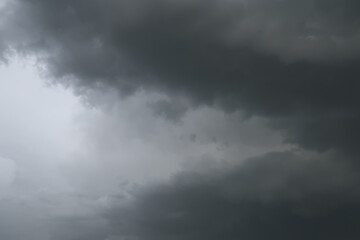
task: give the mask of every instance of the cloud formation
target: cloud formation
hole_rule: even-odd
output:
[[[80,176],[67,179],[75,194],[66,189],[53,195],[38,193],[31,195],[37,200],[23,200],[39,208],[24,207],[24,221],[19,213],[18,204],[11,201],[0,202],[0,210],[16,220],[0,218],[0,229],[7,229],[17,223],[35,235],[30,238],[47,240],[66,239],[137,239],[247,239],[327,239],[331,240],[358,239],[357,220],[360,216],[358,166],[360,134],[360,97],[359,93],[360,63],[359,2],[355,0],[124,0],[11,0],[0,8],[0,55],[4,60],[13,52],[37,58],[53,81],[69,85],[79,94],[83,94],[96,101],[96,96],[89,94],[92,90],[103,92],[113,89],[122,96],[132,96],[141,102],[141,94],[164,94],[163,98],[149,98],[146,106],[153,109],[154,115],[149,116],[142,104],[139,108],[137,101],[118,118],[102,119],[102,128],[86,132],[96,140],[85,147],[91,149],[86,168],[79,164],[71,174]],[[263,120],[284,135],[285,140],[315,153],[297,153],[293,150],[265,155],[228,168],[218,165],[211,169],[205,165],[185,170],[178,174],[168,183],[148,185],[133,191],[129,201],[122,195],[118,198],[114,192],[118,185],[118,167],[122,165],[129,176],[172,174],[169,169],[176,168],[170,160],[181,162],[185,156],[194,154],[209,158],[204,151],[216,155],[219,141],[233,140],[232,147],[238,143],[251,143],[259,148],[268,141],[264,139]],[[241,126],[238,111],[256,121]],[[21,233],[0,231],[4,238],[22,238]],[[239,152],[226,154],[220,157],[243,159]],[[55,209],[71,211],[63,216],[51,213]],[[38,215],[35,210],[45,207],[52,210]],[[156,116],[161,116],[171,122],[162,122]],[[220,127],[218,122],[226,122],[230,126]],[[148,165],[138,162],[129,160],[147,160]],[[12,174],[4,180],[13,183]],[[95,171],[102,177],[92,179]],[[218,109],[231,115],[219,115]],[[46,176],[58,171],[51,168]],[[124,119],[124,125],[119,125],[119,118]],[[46,232],[36,230],[46,226]],[[118,101],[110,97],[104,101]],[[43,178],[40,185],[48,185]],[[278,136],[269,138],[273,143]],[[120,153],[125,160],[120,162]],[[43,219],[50,220],[45,225]]]
[[[103,216],[103,212],[123,194],[137,184],[164,181],[184,166],[199,161],[214,162],[220,159],[230,159],[233,155],[243,158],[260,154],[276,149],[280,150],[285,148],[281,143],[281,136],[265,126],[265,119],[255,118],[245,121],[239,126],[242,119],[241,114],[226,115],[221,111],[206,107],[190,109],[177,124],[158,116],[162,112],[153,112],[150,107],[160,102],[170,101],[166,96],[144,92],[139,92],[119,102],[113,90],[102,92],[94,91],[91,100],[102,99],[101,108],[83,106],[78,98],[59,86],[45,86],[33,67],[33,63],[25,60],[13,59],[8,64],[0,66],[0,154],[0,240],[20,239],[35,240],[76,240],[87,239],[102,240],[118,234],[109,224],[109,220]]]
[[[187,96],[196,104],[216,105],[228,110],[240,109],[248,113],[264,116],[276,121],[275,125],[284,131],[289,141],[297,143],[304,147],[319,150],[338,149],[349,152],[357,151],[359,111],[358,94],[360,71],[358,67],[360,50],[357,12],[360,7],[356,0],[280,1],[245,0],[209,1],[171,1],[157,0],[149,2],[141,0],[131,1],[97,1],[14,0],[3,11],[2,41],[7,47],[37,54],[47,65],[49,71],[57,77],[65,78],[80,91],[85,87],[99,88],[109,86],[117,88],[122,95],[128,95],[142,88],[165,92],[173,96]],[[181,117],[184,109],[175,107],[166,117]]]
[[[149,187],[134,194],[135,199],[129,203],[108,209],[105,215],[110,221],[113,227],[114,235],[118,234],[118,239],[189,239],[252,239],[256,240],[267,239],[277,239],[281,240],[290,239],[327,239],[331,240],[350,239],[357,239],[360,235],[357,225],[360,212],[358,201],[360,196],[357,187],[359,182],[358,169],[346,164],[339,163],[334,156],[319,156],[315,159],[289,152],[275,153],[247,160],[240,167],[216,165],[213,170],[201,171],[191,170],[179,174],[169,183]]]

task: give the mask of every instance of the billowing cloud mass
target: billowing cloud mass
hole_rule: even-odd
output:
[[[71,89],[103,114],[90,129],[86,129],[85,142],[75,156],[82,161],[68,162],[66,172],[72,193],[68,195],[62,192],[50,196],[64,196],[60,202],[69,200],[70,206],[59,209],[82,209],[86,214],[75,215],[43,214],[50,219],[47,232],[40,239],[149,240],[176,239],[328,239],[333,240],[358,239],[360,234],[356,226],[360,213],[358,186],[360,127],[360,82],[360,2],[355,0],[87,0],[9,0],[0,7],[0,57],[5,62],[14,55],[35,58],[42,73],[51,83],[60,83]],[[164,183],[149,183],[131,190],[121,188],[116,171],[137,184],[144,174]],[[51,210],[59,203],[50,199]],[[6,181],[16,181],[16,177],[8,175]],[[194,158],[206,159],[205,163],[198,163]],[[190,162],[196,162],[197,166],[185,167]],[[271,137],[267,137],[264,128],[268,130]],[[283,144],[278,146],[279,134]],[[98,170],[98,178],[91,178]],[[214,158],[216,163],[208,166]]]
[[[157,89],[173,95],[187,95],[196,104],[219,105],[226,109],[240,109],[251,114],[257,114],[281,121],[278,127],[288,135],[288,140],[316,150],[328,150],[332,148],[355,152],[359,139],[357,123],[359,119],[358,79],[360,75],[359,64],[359,19],[357,13],[360,7],[357,1],[348,0],[284,1],[235,1],[171,1],[157,0],[149,2],[140,0],[134,1],[62,1],[34,0],[28,1],[14,0],[3,11],[2,40],[8,47],[38,54],[44,61],[52,74],[66,79],[75,78],[72,83],[80,90],[87,87],[97,88],[104,85],[115,87],[124,95],[130,94],[139,89]]]
[[[359,235],[357,220],[360,216],[358,183],[359,181],[358,168],[332,160],[317,157],[317,159],[305,158],[297,154],[286,152],[282,153],[274,153],[246,161],[240,166],[221,166],[206,172],[193,170],[177,175],[172,182],[135,193],[136,201],[116,207],[111,208],[105,213],[116,231],[130,239],[252,239],[256,240],[267,239],[332,239],[356,239]]]

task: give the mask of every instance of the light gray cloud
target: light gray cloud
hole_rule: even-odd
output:
[[[286,149],[279,134],[267,128],[265,119],[255,117],[245,120],[242,113],[225,114],[223,111],[200,105],[197,109],[190,108],[177,124],[154,113],[149,104],[165,101],[171,101],[167,95],[140,91],[118,102],[117,93],[111,90],[101,91],[88,91],[90,99],[80,99],[58,86],[45,86],[37,74],[30,61],[10,60],[9,65],[0,67],[0,133],[0,156],[7,156],[0,159],[0,238],[5,240],[26,238],[30,240],[97,239],[103,240],[111,236],[115,237],[118,233],[112,227],[103,213],[119,202],[119,195],[124,199],[131,199],[131,190],[147,183],[164,182],[185,167],[200,161],[209,164],[236,157],[237,161],[269,151]],[[89,108],[79,102],[83,101],[93,101]],[[195,133],[196,141],[190,140]]]

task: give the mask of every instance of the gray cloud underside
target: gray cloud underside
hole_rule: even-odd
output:
[[[240,109],[249,113],[269,117],[277,128],[283,130],[289,141],[297,143],[307,148],[319,150],[338,149],[356,153],[359,140],[359,80],[360,74],[359,61],[360,45],[358,28],[360,19],[357,14],[360,9],[360,4],[355,0],[273,1],[215,1],[166,1],[160,0],[150,1],[96,1],[16,0],[3,10],[2,38],[3,46],[17,49],[18,51],[35,53],[43,59],[51,73],[58,77],[64,77],[80,91],[84,88],[108,86],[116,87],[123,95],[130,94],[140,88],[154,89],[166,92],[174,96],[181,95],[190,97],[195,104],[217,105],[229,110]],[[179,117],[183,115],[184,108],[180,107],[165,115]]]
[[[86,0],[15,0],[1,12],[0,49],[5,57],[13,48],[19,52],[37,55],[56,79],[72,86],[79,92],[91,88],[113,87],[126,96],[140,89],[162,91],[173,97],[173,101],[163,101],[153,104],[156,113],[174,121],[184,116],[187,100],[183,104],[182,99],[190,100],[194,105],[206,105],[220,107],[227,111],[238,110],[268,118],[272,127],[284,131],[288,141],[299,144],[307,149],[325,150],[336,149],[348,154],[307,158],[291,153],[275,153],[251,160],[229,170],[205,171],[201,173],[191,170],[179,174],[169,184],[146,187],[133,195],[132,201],[121,205],[122,199],[115,199],[115,204],[105,211],[98,222],[95,218],[54,220],[53,239],[157,239],[285,239],[322,239],[339,240],[360,238],[357,223],[360,216],[358,185],[360,181],[355,156],[348,153],[358,153],[360,109],[358,89],[360,73],[359,2],[354,0],[229,1],[146,0]]]
[[[328,240],[359,239],[360,235],[358,220],[360,216],[359,165],[351,161],[338,161],[341,156],[330,154],[309,156],[308,153],[274,152],[263,156],[249,159],[240,163],[210,163],[206,161],[178,173],[168,182],[138,186],[121,193],[98,199],[85,194],[43,196],[46,201],[28,207],[29,202],[19,202],[3,199],[0,203],[0,238],[7,239],[21,238],[47,240],[86,240],[126,240],[227,239],[251,239],[255,240],[270,239],[284,240],[291,239]],[[68,197],[75,198],[81,206],[71,209],[71,212],[84,208],[93,210],[80,216],[67,215],[61,216],[43,213],[43,208],[56,203],[64,203]]]
[[[250,159],[238,167],[225,168],[219,165],[211,171],[202,172],[194,170],[181,173],[176,176],[171,183],[149,187],[134,194],[134,200],[129,203],[108,209],[104,214],[113,226],[113,235],[118,235],[118,239],[189,239],[251,239],[255,240],[268,239],[308,239],[312,240],[325,239],[331,240],[350,239],[359,239],[360,233],[357,224],[360,213],[358,184],[359,182],[358,167],[339,163],[334,156],[310,158],[288,152],[286,153],[272,153],[258,158]]]
[[[95,209],[94,213],[76,217],[46,216],[46,218],[37,218],[41,208],[52,202],[65,201],[64,196],[53,196],[48,203],[37,205],[31,209],[13,202],[1,201],[0,234],[4,239],[22,238],[52,240],[81,240],[85,239],[104,240],[171,240],[184,239],[188,240],[203,239],[251,239],[255,240],[270,239],[284,240],[291,239],[328,240],[359,239],[360,235],[358,220],[360,216],[359,165],[345,161],[338,161],[341,156],[330,154],[309,156],[308,153],[274,152],[263,156],[249,159],[239,164],[227,163],[201,163],[177,174],[168,182],[135,187],[125,193],[109,196],[94,203],[90,196],[80,196],[80,201],[84,206]],[[5,228],[13,221],[17,223],[22,231],[18,231]],[[39,230],[29,232],[27,228]]]

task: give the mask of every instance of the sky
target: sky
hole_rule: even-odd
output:
[[[359,134],[360,106],[359,95],[360,59],[359,2],[354,0],[144,0],[0,0],[0,240],[200,240],[204,239],[299,240],[346,240],[359,239],[360,235],[357,225],[360,215]]]

